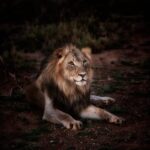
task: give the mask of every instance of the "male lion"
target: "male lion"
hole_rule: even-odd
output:
[[[35,82],[28,86],[26,90],[27,98],[40,106],[44,108],[43,119],[51,122],[61,124],[67,128],[75,130],[81,128],[82,122],[76,119],[82,118],[99,119],[107,120],[111,123],[120,124],[123,122],[123,119],[103,109],[97,107],[91,104],[91,99],[97,99],[101,100],[105,102],[114,101],[114,99],[107,97],[102,97],[98,96],[90,95],[90,87],[92,79],[93,73],[91,65],[91,50],[88,48],[84,48],[80,51],[79,49],[72,45],[66,45],[65,47],[55,50],[51,57],[49,57],[48,61],[44,68],[39,75],[35,81]]]

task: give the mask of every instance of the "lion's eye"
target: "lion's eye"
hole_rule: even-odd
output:
[[[74,66],[74,64],[71,60],[68,64],[72,66]]]

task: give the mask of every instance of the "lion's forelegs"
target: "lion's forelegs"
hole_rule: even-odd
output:
[[[61,124],[68,129],[71,129],[76,130],[81,128],[82,124],[80,121],[76,120],[71,116],[70,115],[63,112],[59,110],[56,109],[54,110],[50,113],[46,111],[43,116],[43,119],[51,122]]]
[[[90,95],[90,100],[96,102],[100,101],[101,102],[107,105],[111,103],[114,103],[115,101],[115,99],[110,97],[106,97],[105,95],[105,97],[93,95]]]
[[[83,118],[98,119],[106,120],[110,122],[110,123],[121,124],[124,120],[124,119],[117,116],[105,110],[100,108],[93,105],[91,105],[89,106],[81,112],[80,116]]]
[[[81,128],[82,124],[80,121],[74,119],[73,117],[66,113],[57,109],[53,108],[51,99],[49,98],[47,94],[45,94],[45,108],[44,110],[43,119],[51,122],[61,124],[67,128],[67,129],[71,129],[76,130]]]

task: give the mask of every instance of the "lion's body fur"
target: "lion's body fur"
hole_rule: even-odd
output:
[[[90,87],[92,79],[93,73],[91,65],[91,60],[90,51],[91,50],[87,49],[88,53],[84,48],[83,52],[79,51],[74,45],[68,45],[65,47],[57,50],[53,53],[51,57],[49,57],[47,63],[35,81],[27,89],[27,96],[28,98],[44,108],[43,118],[49,121],[57,123],[62,123],[65,127],[70,128],[70,121],[73,125],[74,130],[80,126],[80,122],[73,119],[72,117],[77,117],[75,116],[81,117],[82,112],[91,105],[90,102]]]

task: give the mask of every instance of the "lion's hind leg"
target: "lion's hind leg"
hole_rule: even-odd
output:
[[[102,120],[106,120],[111,123],[119,124],[123,124],[121,123],[125,120],[124,119],[113,114],[105,110],[100,108],[93,105],[91,105],[89,106],[80,113],[80,116],[83,118],[95,119]]]

